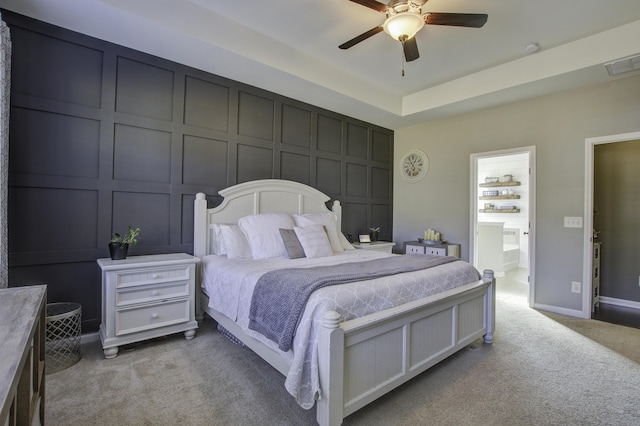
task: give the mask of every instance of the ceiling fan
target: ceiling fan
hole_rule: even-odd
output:
[[[415,37],[416,33],[422,29],[425,24],[481,28],[486,22],[489,15],[483,14],[461,13],[442,13],[422,12],[423,7],[428,0],[421,1],[403,0],[392,0],[386,5],[375,0],[349,0],[355,3],[368,7],[381,13],[385,13],[387,18],[383,24],[361,34],[339,46],[340,49],[347,49],[359,43],[380,32],[384,31],[402,44],[406,62],[414,61],[420,57]]]

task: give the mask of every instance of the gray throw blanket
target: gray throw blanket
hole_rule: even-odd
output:
[[[313,291],[327,286],[374,279],[380,277],[415,271],[459,260],[458,258],[447,256],[423,255],[402,255],[367,261],[309,268],[293,268],[270,271],[261,276],[256,284],[251,301],[249,328],[260,333],[276,343],[282,351],[287,351],[291,348],[295,331],[307,301]]]

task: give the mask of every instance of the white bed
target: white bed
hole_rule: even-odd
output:
[[[287,377],[286,387],[302,407],[309,408],[317,394],[317,420],[320,425],[340,424],[342,419],[481,337],[489,344],[493,340],[495,298],[493,272],[487,271],[479,281],[476,273],[454,271],[456,262],[425,270],[326,288],[315,291],[310,299],[294,338],[292,350],[283,353],[274,343],[248,328],[248,304],[246,295],[251,293],[258,277],[267,269],[282,267],[307,267],[326,262],[340,263],[374,259],[389,255],[366,250],[348,250],[325,258],[305,259],[228,260],[223,256],[215,256],[217,242],[213,224],[235,224],[242,217],[264,213],[287,213],[291,215],[329,212],[326,205],[330,198],[315,189],[298,183],[280,180],[262,180],[236,185],[219,192],[225,198],[219,207],[208,209],[204,193],[197,194],[194,209],[194,254],[203,260],[205,289],[197,306]],[[400,286],[407,295],[408,302],[388,302],[381,311],[373,312],[371,306],[342,309],[336,295],[367,291],[365,299],[377,298],[374,288],[377,284]],[[428,289],[421,283],[431,275],[438,276],[441,284],[438,290]],[[341,205],[335,200],[332,209],[337,219],[337,229],[340,229]]]

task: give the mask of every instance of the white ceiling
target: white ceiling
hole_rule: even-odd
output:
[[[0,0],[0,7],[69,29],[197,68],[386,127],[395,129],[476,109],[611,79],[603,63],[640,53],[640,0],[429,0],[422,11],[438,12],[485,13],[489,15],[486,25],[481,29],[427,25],[416,35],[421,58],[404,65],[405,76],[400,75],[403,65],[401,45],[382,32],[347,50],[338,50],[338,45],[382,23],[386,16],[371,9],[346,0]],[[541,50],[532,54],[525,53],[525,45],[538,42]]]

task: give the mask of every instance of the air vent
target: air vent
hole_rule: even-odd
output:
[[[618,75],[620,74],[637,70],[640,70],[640,55],[636,55],[628,58],[621,59],[604,64],[610,76]]]

